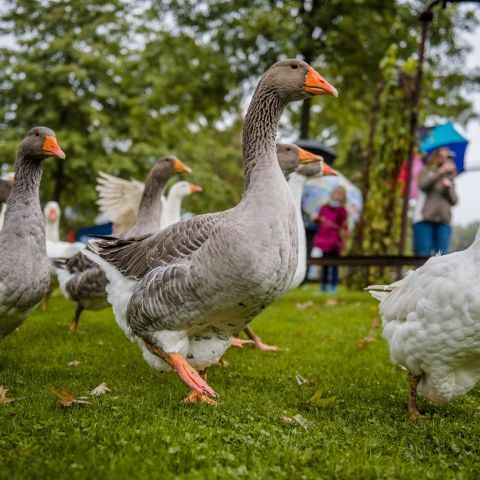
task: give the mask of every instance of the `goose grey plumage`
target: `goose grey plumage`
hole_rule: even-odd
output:
[[[7,206],[4,224],[0,234],[0,340],[16,329],[39,303],[48,291],[50,280],[49,261],[46,254],[44,221],[39,200],[39,190],[42,173],[42,161],[49,156],[65,159],[65,155],[58,145],[55,134],[51,129],[44,127],[35,127],[29,131],[19,146],[15,168],[15,178],[11,192],[7,200]]]
[[[297,229],[297,236],[298,256],[296,269],[290,285],[291,289],[298,287],[303,281],[306,271],[306,238],[302,212],[301,202],[305,183],[308,177],[337,175],[337,172],[325,163],[323,157],[314,154],[292,144],[279,144],[277,147],[277,154],[280,167],[287,179],[289,188],[292,195],[296,213]],[[279,347],[264,343],[260,337],[254,332],[249,325],[243,329],[249,340],[245,340],[238,338],[232,339],[232,346],[238,347],[242,347],[249,344],[260,350],[269,351],[277,351]]]
[[[70,330],[74,335],[77,331],[81,314],[85,309],[96,311],[109,307],[106,292],[107,279],[103,271],[98,265],[87,258],[82,251],[69,259],[65,259],[56,262],[56,269],[61,289],[65,297],[77,303],[74,317],[70,325]],[[146,180],[139,208],[135,221],[125,234],[125,236],[143,235],[157,231],[160,227],[160,222],[162,207],[162,196],[168,180],[176,173],[190,172],[190,170],[184,163],[174,157],[164,157],[156,161]]]
[[[103,268],[109,280],[107,291],[118,323],[130,338],[138,342],[148,363],[159,370],[174,370],[192,390],[186,401],[201,401],[209,403],[218,395],[206,382],[205,369],[219,360],[230,345],[230,340],[260,312],[289,287],[297,263],[297,238],[295,212],[289,188],[277,162],[275,140],[279,119],[287,103],[320,94],[336,95],[336,90],[306,63],[298,60],[287,60],[274,64],[259,82],[246,115],[243,133],[244,193],[240,203],[226,211],[201,215],[177,223],[157,234],[135,238],[98,240],[89,245],[86,254]]]

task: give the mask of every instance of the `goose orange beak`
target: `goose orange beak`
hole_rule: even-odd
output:
[[[203,190],[204,189],[200,186],[192,183],[189,184],[190,189],[190,193],[202,192]]]
[[[325,163],[323,163],[322,170],[322,175],[325,176],[338,176],[338,172],[327,164]]]
[[[60,147],[55,136],[47,135],[44,140],[42,148],[43,154],[47,156],[52,156],[63,160],[66,157],[64,152]]]
[[[304,91],[312,95],[330,95],[338,98],[338,90],[319,74],[316,70],[309,66],[305,77],[304,84]]]
[[[54,221],[57,219],[57,212],[55,210],[51,209],[49,209],[47,217],[48,215],[49,220]]]
[[[304,164],[306,164],[320,161],[321,157],[301,148],[299,148],[299,152],[298,157],[299,163]]]
[[[173,167],[174,167],[174,172],[177,173],[191,173],[191,168],[184,164],[181,160],[177,159],[175,159]]]

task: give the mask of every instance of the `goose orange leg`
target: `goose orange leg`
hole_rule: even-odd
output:
[[[148,342],[145,343],[149,351],[163,360],[170,365],[185,384],[191,388],[192,392],[195,392],[201,396],[208,397],[218,398],[218,394],[209,386],[205,379],[206,375],[200,373],[188,363],[187,359],[181,354],[173,352],[171,353],[165,352],[159,347]],[[205,400],[197,400],[201,402]]]
[[[245,326],[244,331],[246,334],[253,342],[256,349],[267,351],[278,351],[279,347],[263,343],[260,337],[256,335],[250,327],[246,327]]]
[[[247,340],[236,337],[232,337],[231,340],[231,346],[237,348],[243,348],[243,346],[248,345],[254,345],[254,341],[251,339],[249,339]]]
[[[410,373],[408,375],[408,385],[409,389],[408,404],[408,414],[410,419],[414,421],[425,418],[418,409],[417,404],[417,389],[419,382],[421,378],[421,374],[416,376]]]

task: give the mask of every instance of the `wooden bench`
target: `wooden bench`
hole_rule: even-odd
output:
[[[379,255],[347,255],[334,258],[323,257],[317,258],[309,258],[307,261],[307,265],[329,266],[334,265],[340,266],[361,267],[373,266],[388,267],[392,267],[411,266],[418,267],[424,264],[430,257],[418,256]]]

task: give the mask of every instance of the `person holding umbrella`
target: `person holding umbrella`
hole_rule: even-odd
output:
[[[457,172],[453,154],[446,146],[433,151],[418,178],[419,194],[415,207],[413,220],[414,250],[415,254],[421,256],[429,256],[435,254],[444,254],[448,252],[451,234],[451,210],[458,200],[454,184],[454,178]]]

